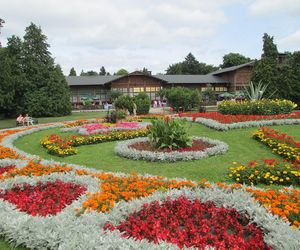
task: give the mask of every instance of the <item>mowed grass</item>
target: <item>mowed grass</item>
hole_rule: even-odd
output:
[[[102,111],[95,111],[91,112],[72,112],[72,114],[68,116],[54,117],[44,117],[38,118],[39,125],[40,124],[49,123],[53,122],[70,121],[75,120],[84,119],[101,118],[105,116],[106,112]],[[0,119],[0,129],[2,129],[14,127],[16,126],[16,119]]]
[[[50,155],[41,146],[39,142],[43,137],[54,133],[64,136],[71,134],[62,133],[57,129],[46,130],[27,135],[15,141],[15,146],[20,149],[32,154],[38,155],[45,159],[52,159],[63,162],[78,164],[104,171],[131,173],[150,174],[164,176],[170,178],[176,177],[197,180],[205,179],[216,182],[230,182],[227,178],[226,172],[233,162],[247,163],[255,159],[272,158],[281,158],[273,154],[269,148],[253,139],[252,134],[257,128],[238,129],[225,132],[216,131],[199,124],[191,123],[189,130],[191,135],[208,137],[226,142],[229,146],[229,151],[223,155],[219,155],[194,161],[170,163],[149,162],[143,161],[136,161],[116,156],[114,153],[114,148],[117,142],[110,142],[77,147],[79,154],[63,158]],[[287,126],[274,126],[274,128],[300,139],[300,125],[289,125]]]

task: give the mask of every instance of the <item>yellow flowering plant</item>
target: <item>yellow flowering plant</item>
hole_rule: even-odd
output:
[[[268,185],[300,185],[300,175],[299,166],[290,162],[286,161],[282,161],[273,159],[264,159],[266,160],[252,161],[247,164],[239,164],[235,162],[233,164],[229,169],[228,177],[232,180],[238,183],[252,185],[256,185],[260,183]]]

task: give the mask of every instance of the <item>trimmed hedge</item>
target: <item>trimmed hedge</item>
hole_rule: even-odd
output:
[[[248,101],[248,100],[240,102],[228,101],[223,101],[218,107],[218,111],[223,114],[227,114],[236,115],[240,114],[247,115],[270,115],[283,114],[287,114],[292,113],[293,109],[297,107],[297,104],[293,103],[292,101],[286,100],[281,100],[277,99],[273,100],[267,99],[261,99],[263,100],[253,101]]]

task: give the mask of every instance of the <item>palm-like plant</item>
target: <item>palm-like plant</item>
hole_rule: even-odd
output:
[[[263,84],[260,80],[258,84],[251,82],[250,83],[249,87],[245,87],[244,90],[244,92],[248,98],[252,101],[256,101],[262,99],[263,96],[269,84]],[[269,98],[276,92],[274,92],[267,98]]]

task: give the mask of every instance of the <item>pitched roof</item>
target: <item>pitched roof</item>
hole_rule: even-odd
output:
[[[188,84],[205,83],[227,83],[228,81],[223,79],[223,78],[217,76],[211,75],[207,74],[209,75],[156,75],[156,77],[166,81],[167,83],[174,84],[180,84],[184,83]]]
[[[235,66],[229,67],[215,71],[209,74],[214,75],[216,75],[228,72],[234,71],[238,69],[242,68],[246,66],[253,66],[255,62],[256,61],[250,61],[250,62]]]
[[[115,80],[123,76],[114,75],[110,75],[108,76],[67,76],[66,79],[69,86],[88,85],[103,85],[108,82]]]

